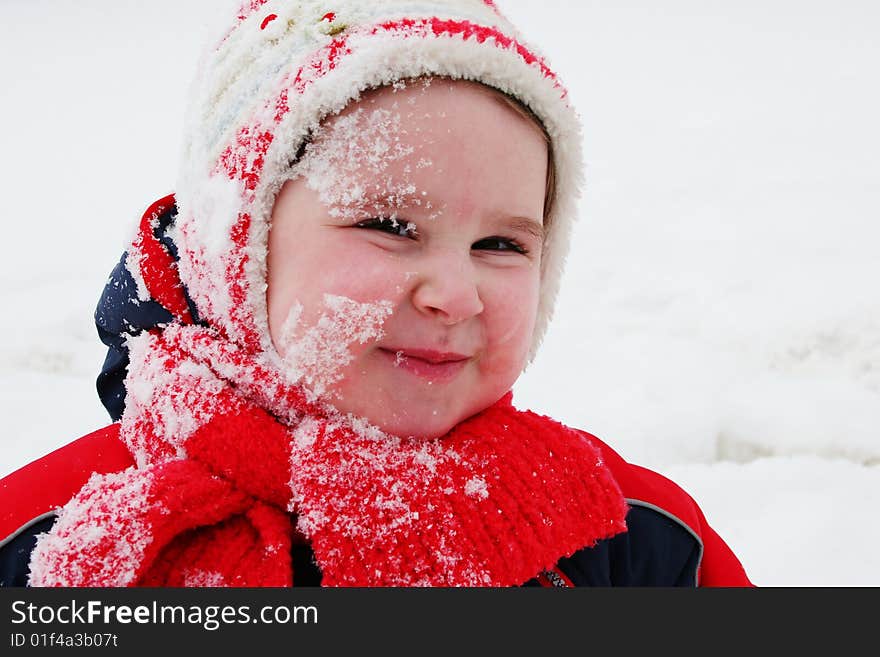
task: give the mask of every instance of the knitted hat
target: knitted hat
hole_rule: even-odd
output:
[[[174,236],[180,255],[179,272],[201,316],[241,345],[256,351],[271,351],[266,304],[266,258],[269,222],[277,192],[290,174],[291,160],[324,118],[338,112],[366,90],[428,75],[477,81],[518,99],[540,119],[551,139],[556,171],[556,188],[542,260],[540,300],[530,359],[534,356],[552,314],[569,240],[582,173],[580,123],[557,77],[490,0],[246,0],[232,29],[204,57],[192,88],[177,195],[179,212]]]

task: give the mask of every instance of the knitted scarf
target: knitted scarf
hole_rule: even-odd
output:
[[[510,394],[437,440],[387,436],[365,422],[309,401],[298,387],[286,384],[270,367],[207,327],[172,324],[162,331],[146,333],[131,340],[132,364],[127,383],[128,397],[120,434],[135,456],[137,465],[116,474],[95,474],[64,508],[51,532],[41,537],[30,562],[32,586],[290,586],[293,582],[291,544],[295,540],[309,540],[326,586],[516,586],[555,566],[559,559],[625,530],[626,505],[618,487],[597,451],[581,434],[545,417],[513,408]]]

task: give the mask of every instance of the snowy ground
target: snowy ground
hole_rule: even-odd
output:
[[[584,119],[589,182],[556,317],[539,358],[516,385],[516,402],[593,432],[633,460],[666,473],[693,494],[759,585],[880,585],[880,259],[880,88],[878,80],[880,6],[869,0],[621,1],[499,0],[498,4],[540,44],[569,87]],[[230,0],[77,0],[5,0],[0,7],[0,56],[4,257],[0,261],[4,321],[0,327],[0,396],[5,430],[0,449],[0,476],[107,422],[92,385],[104,354],[90,319],[99,293],[144,206],[173,189],[184,95],[202,39]]]

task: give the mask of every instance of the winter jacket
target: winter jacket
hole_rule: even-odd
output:
[[[585,434],[599,450],[621,488],[630,507],[626,519],[627,531],[560,560],[553,580],[533,580],[526,585],[598,586],[752,586],[736,556],[708,523],[697,504],[676,484],[654,472],[628,463],[593,435]],[[134,463],[126,447],[118,438],[118,424],[112,424],[59,449],[0,480],[0,535],[6,537],[0,541],[0,586],[26,586],[29,560],[38,534],[49,530],[54,522],[56,510],[78,491],[93,472],[110,473],[130,467]],[[294,545],[293,556],[297,585],[316,585],[320,583],[320,574],[311,562],[308,545]]]
[[[600,451],[630,506],[626,517],[627,531],[560,560],[556,569],[525,583],[532,586],[752,586],[737,557],[706,521],[697,504],[676,484],[656,473],[627,462],[593,435],[584,434]],[[118,437],[119,424],[112,424],[63,447],[0,480],[0,586],[26,586],[30,556],[39,534],[52,528],[58,508],[69,500],[94,473],[113,473],[134,465],[132,457]],[[129,273],[123,256],[110,278],[95,314],[100,339],[108,346],[108,354],[97,383],[100,398],[114,420],[121,418],[125,400],[124,378],[128,360],[123,334],[149,329],[172,319],[172,314],[154,300],[138,301],[136,284]],[[309,545],[293,545],[294,585],[319,585],[321,576],[311,557]],[[166,232],[173,219],[173,209],[159,217],[155,225],[155,235],[174,256],[175,248]],[[194,306],[189,303],[190,312],[197,319]]]

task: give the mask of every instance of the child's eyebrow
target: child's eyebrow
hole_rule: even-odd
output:
[[[540,242],[543,242],[545,235],[545,231],[542,224],[534,219],[526,217],[520,217],[516,216],[509,219],[505,224],[514,231],[523,232],[533,237]]]

